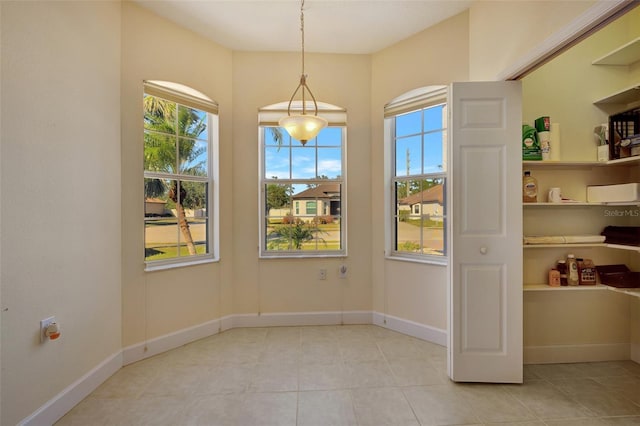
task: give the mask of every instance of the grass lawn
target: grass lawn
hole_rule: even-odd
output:
[[[441,221],[427,220],[422,221],[419,219],[408,219],[404,222],[415,226],[420,226],[422,223],[422,227],[443,229],[444,225],[445,224]]]
[[[145,260],[149,261],[173,258],[178,257],[178,256],[183,257],[190,256],[187,247],[183,245],[180,248],[179,255],[177,246],[155,246],[145,247]],[[197,254],[206,254],[206,244],[196,244],[195,246]]]

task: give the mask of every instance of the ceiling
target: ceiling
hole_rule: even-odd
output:
[[[393,44],[438,23],[467,9],[473,0],[305,0],[304,9],[305,35],[305,51],[325,53],[370,54]],[[136,0],[136,3],[180,25],[233,50],[248,51],[299,51],[301,47],[300,16],[300,0]]]

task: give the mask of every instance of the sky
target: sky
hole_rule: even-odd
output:
[[[287,133],[283,131],[284,140],[281,146],[276,143],[272,131],[265,129],[264,173],[266,178],[291,179],[312,179],[322,175],[332,179],[342,175],[342,152],[340,147],[342,127],[328,127],[323,129],[316,139],[308,141],[304,147],[298,141],[291,139]],[[443,142],[446,138],[446,105],[439,105],[434,107],[397,116],[396,121],[396,153],[395,164],[397,176],[417,175],[444,172]],[[294,194],[306,189],[306,185],[294,185]]]
[[[281,147],[277,144],[269,128],[265,128],[265,152],[264,156],[265,166],[265,177],[270,178],[275,177],[279,179],[314,179],[318,176],[326,175],[329,179],[334,179],[342,175],[342,152],[341,147],[342,127],[327,127],[321,131],[317,138],[308,141],[304,147],[299,141],[293,139],[283,130],[284,141]],[[294,185],[294,194],[306,189],[306,185]]]
[[[432,108],[417,111],[397,116],[396,121],[396,156],[395,160],[396,176],[403,176],[430,173],[436,173],[443,172],[443,141],[446,136],[446,110],[443,104]],[[422,136],[424,117],[424,147]],[[407,149],[409,153],[407,160]]]

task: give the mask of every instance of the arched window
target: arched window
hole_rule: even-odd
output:
[[[218,107],[216,103],[198,91],[176,83],[157,81],[145,81],[143,102],[144,122],[144,227],[145,249],[144,257],[147,270],[151,270],[212,261],[218,256],[217,172],[218,168]]]
[[[393,258],[444,263],[446,254],[445,237],[446,206],[445,191],[447,165],[447,86],[430,86],[410,91],[388,103],[385,107],[385,150],[390,172],[388,177],[389,223],[390,227],[387,255]]]

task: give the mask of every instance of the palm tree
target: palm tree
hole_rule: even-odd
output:
[[[268,235],[274,239],[269,242],[270,249],[277,249],[283,245],[288,247],[288,249],[302,250],[303,242],[311,241],[316,238],[326,244],[323,239],[317,235],[322,232],[316,225],[305,223],[301,220],[294,220],[292,224],[286,224],[275,227]]]
[[[206,160],[197,160],[201,155],[206,153],[207,146],[197,147],[196,139],[207,129],[206,114],[199,114],[196,110],[178,105],[173,102],[149,95],[145,95],[143,103],[144,107],[145,146],[144,151],[144,163],[145,171],[175,175],[206,176]],[[145,180],[145,197],[156,197],[166,194],[175,204],[178,224],[185,241],[189,254],[193,256],[197,253],[185,214],[185,200],[189,199],[189,183],[176,179],[166,179],[153,178]],[[192,199],[199,198],[192,195]]]

